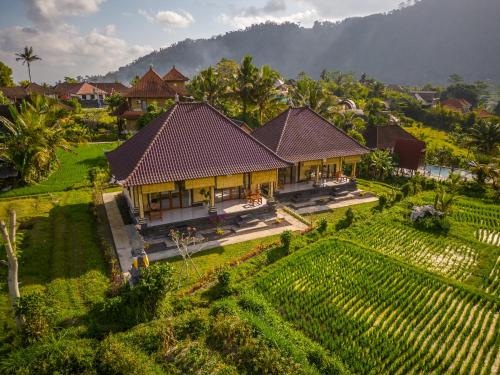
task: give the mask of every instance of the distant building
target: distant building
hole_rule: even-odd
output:
[[[136,130],[137,119],[143,115],[147,110],[148,106],[155,103],[159,106],[164,106],[167,100],[172,99],[180,99],[186,97],[187,91],[185,84],[189,79],[183,75],[174,67],[162,77],[151,67],[137,82],[136,84],[125,92],[126,104],[120,108],[116,113],[119,117],[125,121],[125,126],[128,131]]]
[[[433,107],[439,103],[439,93],[435,91],[413,91],[409,93],[412,97],[421,103],[423,107]]]
[[[464,99],[459,99],[451,98],[445,100],[441,102],[441,106],[446,109],[450,111],[459,113],[464,114],[470,113],[471,111],[472,105],[468,101]]]
[[[63,82],[58,84],[53,88],[58,98],[62,100],[70,100],[76,98],[80,102],[83,107],[100,107],[104,105],[104,101],[107,96],[109,96],[108,92],[97,87],[92,84],[85,82],[71,83],[67,82]]]
[[[399,160],[399,167],[411,170],[417,170],[424,165],[425,154],[426,146],[425,142],[419,140],[398,125],[387,125],[385,126],[376,126],[367,128],[363,135],[365,139],[367,147],[373,150],[386,150],[397,156]]]
[[[97,87],[97,88],[106,92],[106,96],[110,96],[116,93],[121,95],[124,96],[129,89],[130,88],[126,86],[119,82],[107,83],[97,83],[89,82],[90,85]]]
[[[18,103],[30,96],[34,94],[43,95],[50,97],[55,97],[55,93],[53,89],[49,87],[42,86],[35,83],[31,83],[26,86],[2,87],[0,87],[0,90],[13,104]]]

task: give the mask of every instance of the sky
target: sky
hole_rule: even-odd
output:
[[[67,76],[103,74],[116,69],[156,49],[162,48],[187,38],[206,38],[233,30],[242,29],[256,23],[270,21],[280,23],[290,21],[309,28],[316,21],[336,21],[351,17],[389,11],[398,7],[402,0],[258,0],[252,1],[230,0],[14,0],[0,0],[0,61],[12,67],[15,82],[28,78],[27,68],[15,60],[15,53],[20,51],[26,46],[33,46],[35,54],[43,59],[32,64],[32,76],[34,81],[52,83]]]

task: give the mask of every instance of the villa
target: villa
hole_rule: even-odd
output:
[[[188,79],[174,67],[162,77],[151,66],[147,72],[137,81],[135,85],[128,90],[123,95],[126,100],[125,104],[116,114],[125,121],[126,128],[130,131],[136,130],[137,119],[143,115],[147,110],[148,106],[154,103],[159,106],[164,106],[167,100],[187,96],[187,91],[185,84]]]
[[[122,186],[125,197],[136,222],[149,226],[166,224],[203,218],[215,214],[231,213],[244,210],[248,208],[265,206],[267,201],[273,202],[273,190],[278,178],[278,169],[292,166],[242,129],[230,119],[206,103],[176,103],[171,109],[157,118],[116,149],[106,154],[110,165],[113,179]],[[268,191],[267,197],[263,197],[259,192],[264,185]]]
[[[312,189],[316,187],[332,187],[339,183],[355,179],[357,163],[361,161],[362,155],[369,153],[369,149],[360,144],[308,107],[290,108],[271,120],[260,128],[255,130],[252,135],[283,159],[288,161],[291,165],[280,168],[278,174],[278,194],[281,194]],[[350,177],[344,176],[343,172],[346,165],[350,165]]]

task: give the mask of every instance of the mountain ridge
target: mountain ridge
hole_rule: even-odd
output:
[[[444,83],[451,73],[457,73],[469,81],[482,80],[500,82],[500,1],[496,0],[421,0],[414,5],[387,13],[346,19],[339,22],[317,22],[310,28],[288,23],[278,25],[271,23],[254,25],[244,30],[233,31],[207,39],[187,39],[142,57],[116,71],[94,78],[101,81],[129,81],[136,75],[142,75],[151,64],[162,74],[175,64],[185,75],[192,76],[201,69],[216,63],[223,57],[239,61],[245,54],[252,54],[257,65],[268,64],[280,71],[286,78],[292,78],[303,71],[317,78],[323,69],[353,72],[357,74],[366,73],[387,83],[415,85],[429,83]]]

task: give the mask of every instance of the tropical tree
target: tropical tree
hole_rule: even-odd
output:
[[[268,65],[264,65],[258,72],[256,81],[255,86],[255,101],[258,108],[259,121],[262,126],[263,122],[263,115],[267,107],[271,105],[277,101],[277,91],[275,85],[276,82],[279,77],[279,73],[270,68]]]
[[[316,81],[305,75],[301,75],[291,91],[291,97],[294,105],[301,106],[307,106],[316,112],[325,116],[334,103],[331,101],[332,97],[328,95],[320,81]]]
[[[446,214],[450,213],[452,206],[456,199],[456,195],[455,192],[450,192],[446,191],[444,184],[440,184],[437,188],[437,192],[434,199],[434,208],[439,211],[444,212],[442,213]]]
[[[334,124],[346,132],[351,131],[349,130],[354,130],[360,133],[365,129],[366,123],[364,119],[352,111],[340,111],[334,114],[333,119]]]
[[[197,100],[205,100],[213,106],[217,107],[219,102],[221,98],[225,92],[225,85],[221,82],[215,69],[211,66],[206,69],[201,71],[198,75],[195,76],[191,82],[190,86],[190,90],[191,94]]]
[[[37,60],[41,60],[40,56],[35,55],[33,51],[33,47],[31,47],[25,46],[23,52],[18,53],[14,54],[18,57],[16,57],[16,61],[21,61],[24,66],[26,63],[28,70],[30,84],[32,82],[31,75],[31,71],[30,69],[31,63]]]
[[[12,77],[12,69],[8,66],[2,62],[0,60],[0,87],[10,87],[14,85]]]
[[[475,163],[471,169],[472,174],[473,174],[476,181],[480,184],[484,184],[489,178],[495,187],[498,181],[499,171],[493,164],[488,165],[488,164]]]
[[[368,125],[373,126],[386,125],[388,118],[384,112],[386,108],[384,103],[381,99],[373,98],[368,101],[365,107],[365,111],[367,115],[368,119]]]
[[[12,121],[0,116],[0,121],[7,130],[3,136],[4,147],[0,151],[0,157],[13,165],[19,174],[19,180],[24,183],[34,183],[49,175],[55,165],[59,163],[56,151],[60,149],[68,150],[70,147],[65,138],[65,131],[61,124],[59,111],[45,96],[32,96],[32,102],[23,101],[19,110],[13,106],[9,108],[11,115]]]
[[[371,169],[373,176],[382,180],[383,180],[394,172],[395,167],[393,158],[389,151],[383,150],[375,150],[374,152],[370,153],[368,163]]]
[[[255,85],[258,73],[258,69],[253,65],[252,60],[252,56],[248,55],[243,58],[241,63],[238,68],[236,79],[235,91],[236,95],[241,102],[243,111],[243,116],[247,118],[248,112],[248,107],[253,104],[255,104]]]
[[[500,143],[500,122],[494,122],[481,120],[470,129],[470,144],[475,147],[479,150],[488,154],[494,153],[498,151],[498,147]]]

